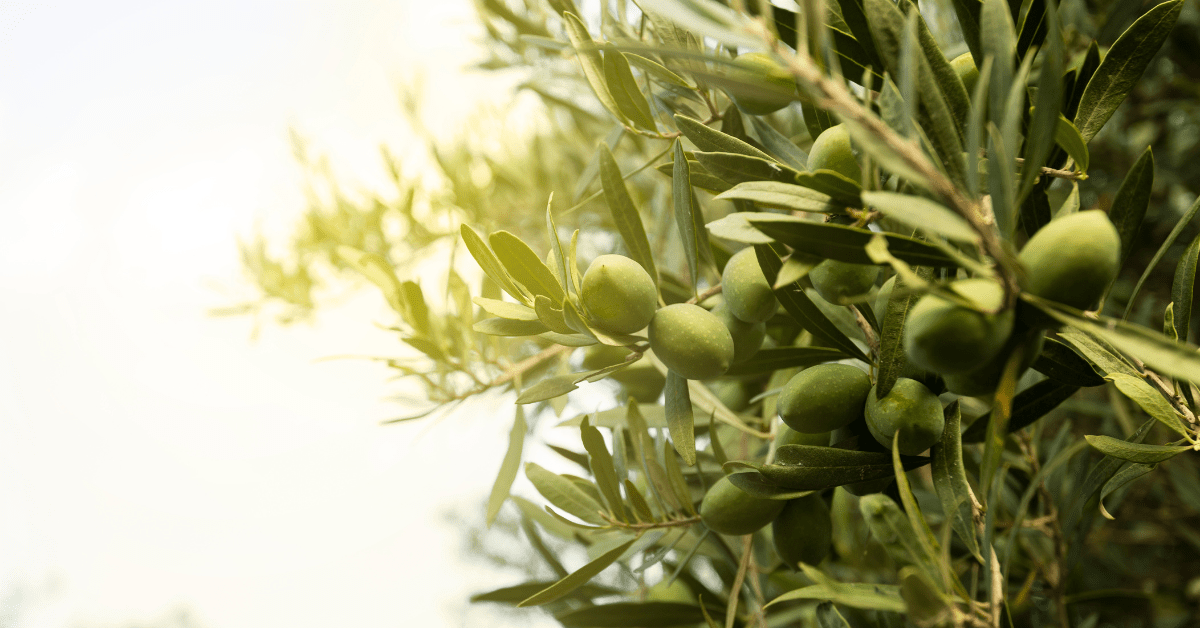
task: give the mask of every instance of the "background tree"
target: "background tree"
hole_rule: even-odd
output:
[[[513,390],[518,404],[509,449],[486,512],[491,523],[510,499],[520,513],[520,528],[556,577],[483,593],[478,601],[545,606],[566,625],[893,625],[1097,625],[1186,625],[1197,616],[1200,493],[1195,464],[1195,399],[1200,363],[1190,337],[1197,250],[1193,166],[1196,7],[1178,0],[1156,5],[1121,2],[806,0],[789,10],[753,1],[649,0],[576,7],[569,0],[479,3],[493,55],[482,67],[528,71],[523,87],[544,102],[535,132],[487,144],[502,128],[480,120],[456,143],[428,143],[442,176],[435,186],[393,164],[395,195],[357,200],[315,168],[313,201],[289,255],[272,260],[262,242],[243,247],[246,265],[265,297],[244,310],[282,303],[285,319],[312,311],[314,286],[359,273],[382,290],[414,355],[388,364],[423,385],[427,402],[413,419],[493,389]],[[583,475],[556,474],[530,462],[524,471],[550,507],[507,493],[526,450],[527,424],[559,415],[580,382],[618,380],[625,406],[565,420],[580,431],[581,449],[553,448]],[[616,251],[638,263],[609,284],[616,289],[650,278],[658,305],[647,335],[617,328],[588,301],[583,271],[597,257]],[[751,357],[698,350],[709,314],[686,303],[710,309]],[[445,259],[445,286],[406,281],[416,260]],[[588,558],[568,570],[561,555],[572,547],[585,547]],[[459,253],[465,249],[485,273],[480,278]]]

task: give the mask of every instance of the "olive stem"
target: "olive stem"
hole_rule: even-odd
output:
[[[689,526],[701,522],[700,516],[695,516],[684,519],[673,519],[665,521],[645,523],[629,523],[616,520],[606,513],[602,511],[597,511],[600,517],[610,524],[610,527],[614,527],[638,531]]]

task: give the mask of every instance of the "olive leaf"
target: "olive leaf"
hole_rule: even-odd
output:
[[[761,206],[789,210],[837,214],[844,213],[846,206],[839,202],[835,202],[833,198],[810,187],[775,181],[749,181],[735,185],[730,189],[719,194],[715,198],[719,200],[743,200],[753,202]]]
[[[840,360],[848,357],[845,353],[837,349],[818,347],[781,347],[761,349],[746,361],[732,365],[725,376],[741,376],[772,372],[780,369],[812,366],[818,364]]]
[[[632,73],[626,57],[610,43],[604,45],[603,62],[603,69],[606,85],[618,108],[625,117],[645,130],[656,131],[656,124],[648,102],[642,93]]]
[[[972,513],[972,496],[962,457],[961,412],[959,401],[955,400],[945,408],[944,413],[946,423],[941,439],[932,449],[932,463],[931,470],[934,487],[953,529],[977,561],[984,563],[980,550]]]
[[[629,626],[636,626],[648,628],[664,628],[680,626],[692,626],[704,620],[704,614],[699,606],[685,603],[658,601],[620,602],[592,606],[587,606],[558,615],[554,618],[567,628],[623,628]]]
[[[965,219],[944,206],[926,198],[886,191],[866,192],[862,194],[863,201],[891,218],[909,227],[953,240],[965,242],[975,242],[979,240],[979,235]]]
[[[666,378],[665,395],[666,421],[671,438],[676,450],[688,466],[694,466],[696,459],[693,410],[688,387],[688,380],[673,371],[668,371]]]
[[[864,249],[878,232],[837,224],[816,222],[793,216],[768,213],[742,212],[741,218],[766,235],[799,251],[845,262],[860,264],[870,264],[875,263]],[[910,264],[937,267],[951,267],[957,265],[943,251],[918,239],[891,233],[882,233],[892,255]]]
[[[712,153],[721,153],[734,154],[757,158],[769,162],[774,161],[772,157],[747,142],[712,128],[692,118],[677,113],[674,117],[679,129],[687,139],[693,143],[700,151]]]
[[[692,191],[690,170],[680,141],[674,144],[672,183],[672,192],[674,215],[684,249],[690,273],[693,291],[700,278],[699,255],[699,238],[707,238],[706,232],[696,227],[704,221],[696,216],[700,211]]]
[[[1156,464],[1129,463],[1124,466],[1106,482],[1100,492],[1098,506],[1100,513],[1109,520],[1116,520],[1105,506],[1104,501],[1108,495],[1130,483],[1146,475],[1155,469]]]
[[[601,143],[598,148],[599,152],[600,174],[605,197],[615,224],[630,256],[644,268],[657,285],[659,281],[658,274],[641,218],[629,194],[619,169],[611,152],[606,144]]]
[[[525,435],[527,428],[522,407],[516,406],[514,423],[509,436],[509,443],[499,471],[488,498],[485,520],[488,527],[493,524],[503,503],[507,500],[511,487],[518,473]]]
[[[474,259],[487,276],[508,293],[519,301],[527,305],[532,305],[532,298],[517,286],[493,251],[478,233],[466,223],[460,226],[460,233],[464,243]]]
[[[1085,435],[1086,442],[1099,452],[1112,457],[1137,463],[1153,464],[1165,461],[1181,453],[1192,449],[1191,445],[1153,445],[1138,443],[1133,443],[1103,435]]]
[[[542,605],[559,599],[585,584],[617,560],[639,539],[635,538],[630,540],[600,556],[579,569],[519,603],[517,607],[524,607]]]
[[[581,429],[581,439],[588,455],[589,467],[595,480],[600,493],[609,507],[609,511],[618,519],[629,522],[630,518],[621,495],[619,479],[613,463],[613,459],[598,429],[590,425],[585,417]]]
[[[552,272],[543,261],[528,245],[515,235],[506,231],[496,231],[489,236],[489,244],[510,275],[534,295],[544,295],[555,303],[560,303],[565,299],[566,293]]]
[[[572,46],[575,50],[584,77],[602,106],[621,122],[628,121],[610,90],[606,80],[604,62],[592,38],[582,20],[573,13],[563,13],[563,23]]]
[[[760,142],[773,156],[794,169],[802,172],[807,169],[808,155],[793,142],[777,130],[769,123],[757,115],[750,118],[752,127],[756,133]]]

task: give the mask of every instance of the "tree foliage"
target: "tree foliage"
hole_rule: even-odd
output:
[[[430,143],[444,187],[432,187],[391,160],[397,195],[352,200],[332,184],[314,199],[288,263],[270,259],[261,243],[244,247],[246,265],[265,295],[292,315],[313,309],[312,287],[321,271],[354,271],[379,288],[413,354],[387,364],[425,387],[424,405],[404,421],[450,411],[476,394],[507,389],[517,405],[509,445],[486,508],[489,525],[511,504],[531,545],[555,574],[478,594],[476,601],[547,608],[565,626],[826,625],[1181,625],[1196,621],[1194,573],[1200,561],[1197,399],[1200,355],[1190,339],[1198,240],[1181,239],[1200,203],[1169,219],[1169,235],[1147,242],[1168,216],[1149,210],[1159,172],[1151,152],[1106,128],[1136,128],[1144,77],[1160,74],[1158,51],[1179,35],[1184,2],[1114,3],[1108,13],[1069,0],[983,1],[802,0],[786,8],[752,0],[642,0],[576,4],[571,0],[481,1],[479,10],[494,53],[485,68],[523,68],[544,109],[537,130],[488,147],[482,123],[451,145]],[[581,298],[588,261],[615,251],[650,278],[660,307],[695,333],[711,309],[734,341],[754,343],[734,364],[703,335],[607,329]],[[538,463],[527,440],[527,423],[563,415],[569,393],[604,378],[621,385],[612,409],[560,420],[580,438],[577,449],[551,449],[580,468],[580,475],[554,473]],[[816,498],[829,517],[800,517],[817,547],[780,548],[768,523],[786,503]],[[826,402],[853,408],[831,434],[796,433],[805,409]],[[869,374],[870,389],[811,374],[835,361]],[[445,282],[416,282],[413,262],[444,259]],[[1111,152],[1130,163],[1115,193],[1092,175],[1111,171]],[[521,471],[545,502],[508,494]],[[559,549],[583,547],[588,558],[566,568]],[[832,382],[793,395],[792,381]],[[746,299],[766,302],[765,316],[747,314]],[[684,377],[714,369],[722,375],[701,382]]]

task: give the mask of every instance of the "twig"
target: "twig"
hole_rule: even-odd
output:
[[[733,628],[736,618],[737,603],[740,598],[740,592],[748,567],[753,547],[753,535],[748,534],[743,537],[743,553],[739,563],[735,578],[730,590],[730,597],[727,605],[725,623],[726,628]]]
[[[668,528],[683,527],[689,526],[701,522],[701,518],[699,515],[683,519],[675,519],[666,521],[646,523],[630,523],[616,520],[603,511],[598,511],[599,516],[613,527],[639,531]]]

